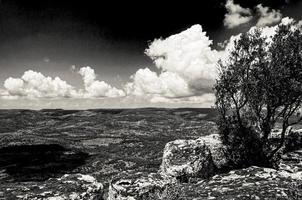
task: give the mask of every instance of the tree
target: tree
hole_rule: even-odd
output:
[[[223,141],[230,149],[235,165],[247,165],[256,164],[269,165],[284,143],[286,133],[290,126],[300,122],[302,118],[293,118],[294,114],[300,109],[302,101],[302,31],[293,24],[279,25],[274,36],[270,38],[263,36],[262,29],[257,29],[241,35],[239,39],[234,42],[234,46],[227,61],[219,61],[219,75],[214,87],[216,96],[216,105],[219,115],[218,125]],[[270,140],[271,133],[277,122],[281,124],[281,136],[277,144],[273,144],[272,140]]]

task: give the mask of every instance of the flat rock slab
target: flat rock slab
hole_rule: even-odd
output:
[[[89,175],[75,174],[71,175],[67,174],[59,178],[52,178],[46,181],[37,183],[33,182],[30,182],[15,184],[0,185],[0,199],[8,199],[15,200],[19,199],[26,200],[74,200],[84,200],[101,199],[103,194],[103,186],[101,183],[97,182],[95,178]]]
[[[162,198],[167,186],[171,184],[170,182],[162,178],[160,174],[154,173],[146,174],[148,173],[134,173],[132,174],[122,175],[117,178],[113,179],[110,184],[109,191],[109,195],[108,200],[136,200],[151,199],[155,200],[161,198]]]
[[[273,169],[254,167],[232,171],[226,174],[217,175],[208,181],[202,181],[196,184],[187,184],[182,186],[179,192],[179,200],[197,200],[206,199],[229,200],[243,200],[247,199],[264,200],[278,199],[283,200],[294,200],[302,198],[302,172],[292,173],[288,173],[284,171],[277,171]]]

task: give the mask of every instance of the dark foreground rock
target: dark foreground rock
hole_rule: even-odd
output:
[[[37,183],[33,182],[29,182],[16,184],[10,183],[4,186],[2,184],[0,187],[0,199],[8,199],[15,200],[19,199],[26,200],[97,200],[101,200],[103,193],[103,186],[101,183],[97,182],[95,178],[89,175],[75,174],[71,175],[67,174],[59,178],[52,178],[46,181]]]

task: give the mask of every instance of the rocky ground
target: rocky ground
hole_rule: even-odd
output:
[[[19,110],[0,110],[0,199],[108,199],[112,200],[159,199],[175,200],[202,199],[302,199],[302,151],[297,151],[285,154],[278,170],[255,167],[239,170],[227,171],[223,170],[227,162],[224,158],[224,150],[216,136],[217,131],[214,123],[215,113],[212,109],[164,109],[147,108],[143,109],[70,111],[64,110],[43,110],[39,111]]]
[[[211,134],[217,131],[212,121],[216,114],[210,109],[147,109],[104,110],[69,111],[65,110],[43,110],[39,111],[21,110],[0,110],[0,199],[18,194],[14,188],[21,185],[27,186],[34,184],[38,184],[42,181],[47,182],[47,178],[58,178],[66,174],[82,174],[94,176],[97,181],[104,185],[105,197],[109,181],[122,172],[130,173],[137,172],[151,173],[158,171],[161,161],[164,147],[167,142],[179,139],[195,139],[203,135]]]

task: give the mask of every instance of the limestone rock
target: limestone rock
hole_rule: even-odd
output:
[[[26,199],[35,200],[89,200],[102,199],[103,191],[103,185],[100,183],[93,177],[89,175],[75,174],[67,174],[59,178],[52,178],[46,181],[38,183],[26,182],[18,185],[14,184],[9,188],[9,184],[5,186],[5,188],[0,187],[0,191],[4,191],[0,195],[0,199],[16,199],[28,200]]]
[[[201,137],[196,140],[177,140],[167,143],[164,150],[162,162],[160,172],[163,176],[175,178],[181,181],[187,181],[184,179],[191,178],[207,178],[211,176],[219,169],[223,167],[227,164],[227,160],[225,154],[225,149],[219,139],[218,135],[214,134],[209,136]]]
[[[281,160],[279,166],[279,170],[282,170],[293,173],[297,172],[302,171],[302,149],[287,153],[283,155],[282,154]]]
[[[301,172],[292,173],[266,168],[262,168],[253,166],[245,169],[235,170],[228,172],[230,173],[224,174],[216,175],[208,181],[206,180],[202,181],[197,184],[185,184],[179,192],[180,196],[178,200],[206,199],[227,200],[245,200],[252,199],[265,200],[278,199],[287,200],[302,199],[302,176]]]
[[[163,194],[165,190],[166,185],[170,183],[165,180],[158,174],[154,173],[149,174],[143,173],[137,173],[135,174],[117,178],[112,180],[109,187],[109,195],[108,200],[145,200],[149,199],[151,200],[162,199]]]
[[[213,162],[218,169],[221,169],[227,166],[228,162],[228,160],[226,154],[226,147],[223,145],[219,135],[217,134],[211,134],[211,135],[200,137],[204,142],[210,150]]]

